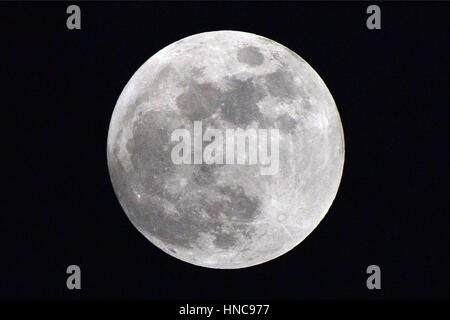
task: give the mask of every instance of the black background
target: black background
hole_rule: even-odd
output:
[[[340,2],[164,3],[82,2],[82,31],[66,29],[66,7],[76,2],[25,2],[0,4],[0,24],[3,84],[2,98],[5,147],[2,152],[4,196],[0,218],[2,254],[0,260],[0,297],[6,299],[291,299],[450,299],[449,279],[448,152],[449,30],[450,5],[446,3],[379,3],[382,13],[382,30],[366,29],[366,8],[370,3]],[[247,31],[273,39],[298,53],[320,74],[336,101],[344,127],[346,157],[340,189],[328,214],[313,233],[297,247],[279,258],[258,266],[237,270],[215,270],[190,265],[167,255],[151,244],[134,228],[121,208],[110,183],[106,159],[106,140],[109,121],[117,99],[130,77],[149,57],[170,43],[196,33],[223,29]],[[78,264],[82,271],[82,291],[69,291],[66,287],[66,266]],[[366,289],[366,267],[372,264],[380,265],[382,273],[382,290]]]

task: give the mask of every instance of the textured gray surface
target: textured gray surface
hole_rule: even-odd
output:
[[[132,77],[121,94],[115,107],[109,128],[107,153],[111,179],[120,203],[131,221],[152,243],[170,255],[193,264],[214,268],[240,268],[262,263],[282,255],[300,243],[320,222],[328,210],[336,194],[341,177],[344,159],[344,141],[341,123],[336,106],[326,86],[314,70],[296,54],[276,42],[253,34],[231,31],[220,31],[198,34],[173,43],[152,56]],[[193,120],[202,120],[204,128],[277,128],[280,132],[280,171],[272,176],[262,176],[257,165],[174,165],[170,157],[172,148],[176,143],[170,141],[171,132],[178,128],[191,128]]]

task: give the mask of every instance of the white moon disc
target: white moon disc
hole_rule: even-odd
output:
[[[232,31],[220,31],[197,34],[180,40],[162,49],[145,62],[127,83],[116,104],[109,127],[107,150],[109,171],[115,192],[125,212],[133,224],[148,240],[168,254],[189,263],[205,267],[225,269],[242,268],[266,262],[287,252],[303,241],[325,216],[335,197],[342,174],[344,159],[344,138],[340,118],[331,94],[317,73],[300,57],[285,47],[269,39],[254,34]],[[249,133],[244,150],[236,148],[236,159],[241,155],[244,162],[219,161],[221,154],[218,149],[210,155],[218,156],[215,163],[205,160],[206,149],[212,141],[220,143],[217,136],[210,140],[203,138],[202,147],[188,139],[173,139],[174,132],[184,131],[195,136],[195,123],[202,123],[202,135],[210,129],[223,134],[223,153],[234,155],[225,149],[232,141],[225,139],[227,130]],[[192,162],[177,163],[173,158],[174,150],[182,141],[187,148],[177,154]],[[270,143],[272,138],[264,140],[264,132],[270,132],[270,137],[277,137],[278,146]],[[251,144],[251,132],[257,132],[257,146]],[[275,168],[271,174],[263,174],[263,169],[271,165]],[[252,150],[256,152],[257,162],[252,162]],[[194,160],[196,151],[201,157]],[[271,156],[270,162],[262,155]]]

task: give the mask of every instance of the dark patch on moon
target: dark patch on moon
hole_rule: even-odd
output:
[[[135,171],[139,176],[139,180],[146,189],[150,192],[160,192],[160,187],[164,182],[167,176],[174,171],[174,167],[170,153],[171,147],[169,143],[172,129],[167,126],[172,122],[167,120],[171,118],[171,114],[155,111],[148,111],[140,116],[134,123],[133,128],[133,137],[127,141],[126,148],[130,155],[132,164]]]
[[[215,239],[213,242],[217,248],[227,249],[233,247],[236,243],[237,239],[232,235],[228,233],[219,233],[220,234],[217,234]]]
[[[266,80],[266,85],[270,95],[284,99],[292,99],[297,97],[298,93],[294,85],[294,80],[292,76],[289,71],[285,70],[278,69],[277,71],[268,74],[264,76]]]
[[[246,194],[244,189],[240,186],[236,188],[233,188],[229,186],[217,187],[225,197],[229,199],[229,202],[224,201],[219,204],[226,204],[226,206],[223,206],[222,213],[223,213],[232,220],[235,219],[248,222],[254,220],[259,213],[259,208],[261,204],[260,200],[256,198],[250,197]]]
[[[248,46],[238,50],[238,61],[239,61],[248,65],[253,66],[257,66],[262,64],[264,60],[264,57],[257,47],[252,46]]]
[[[215,164],[210,165],[206,164],[196,165],[196,169],[193,174],[193,182],[200,185],[214,185],[216,181],[215,174],[216,169],[220,166]]]
[[[294,133],[297,126],[297,124],[296,120],[295,120],[287,114],[283,114],[279,116],[275,122],[275,126],[273,127],[277,128],[282,131]]]
[[[260,200],[246,195],[243,188],[219,187],[211,185],[204,188],[200,186],[191,185],[192,191],[198,191],[199,195],[194,198],[182,194],[181,190],[173,195],[165,192],[160,193],[161,199],[175,204],[176,214],[169,213],[162,201],[144,198],[138,202],[131,192],[126,200],[127,205],[134,204],[129,208],[134,214],[129,216],[136,225],[150,232],[151,235],[168,245],[188,249],[194,248],[202,233],[210,234],[215,237],[214,244],[220,248],[228,248],[236,244],[237,239],[221,231],[227,222],[239,221],[240,225],[234,228],[245,237],[250,238],[253,232],[249,224],[260,214]],[[211,188],[215,191],[221,193],[224,197],[214,197]],[[204,217],[205,212],[210,218]]]
[[[257,105],[257,104],[265,95],[263,90],[259,86],[255,86],[251,78],[244,81],[234,78],[230,80],[231,89],[225,92],[221,96],[220,106],[222,111],[222,115],[224,119],[236,125],[245,125],[249,124],[253,121],[258,121],[262,116]]]
[[[294,78],[290,71],[285,69],[278,69],[276,71],[263,76],[264,77],[267,89],[271,95],[287,101],[295,99],[302,98],[302,108],[306,111],[311,111],[313,107],[308,98],[310,96],[304,87],[295,85]]]
[[[211,84],[207,83],[204,84],[192,83],[187,90],[177,97],[176,100],[177,105],[182,115],[192,121],[205,119],[209,117],[219,108],[220,90],[216,89]]]

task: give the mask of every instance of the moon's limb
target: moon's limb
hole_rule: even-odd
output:
[[[107,153],[111,179],[120,203],[135,227],[153,243],[168,254],[192,264],[214,268],[241,268],[263,263],[284,254],[300,243],[319,223],[327,212],[336,194],[342,174],[344,158],[344,140],[342,126],[336,106],[328,89],[316,72],[300,57],[285,47],[269,39],[249,33],[230,31],[218,31],[199,34],[185,38],[166,47],[147,60],[131,78],[117,101],[109,127]],[[170,157],[173,144],[169,137],[176,128],[189,128],[195,119],[212,128],[275,128],[280,130],[280,169],[274,176],[262,176],[257,165],[174,165]]]

